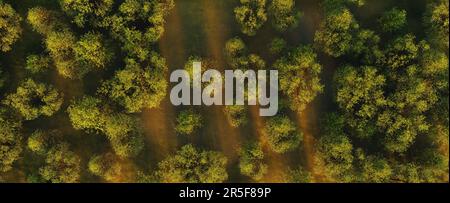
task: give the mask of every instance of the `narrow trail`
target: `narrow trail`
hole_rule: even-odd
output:
[[[174,130],[173,121],[172,119],[176,117],[174,108],[169,99],[170,89],[168,89],[166,98],[163,100],[158,108],[148,109],[142,112],[142,120],[145,134],[149,149],[149,155],[154,162],[154,164],[163,159],[168,155],[176,151],[178,143],[178,139]],[[181,18],[179,14],[180,9],[176,4],[175,6],[167,18],[167,22],[165,25],[165,32],[159,43],[160,53],[166,60],[169,70],[176,69],[182,65],[180,63],[184,61],[185,53],[185,47],[183,41],[183,28]]]
[[[206,34],[206,38],[208,54],[208,57],[212,58],[216,63],[218,67],[211,67],[215,69],[224,70],[227,66],[223,54],[223,49],[226,41],[231,37],[226,26],[227,23],[219,16],[224,16],[223,9],[218,8],[217,1],[203,0],[202,2],[203,10],[204,30]],[[241,136],[240,132],[236,129],[230,126],[223,111],[225,106],[217,106],[215,107],[210,107],[211,111],[206,115],[207,119],[213,122],[212,124],[216,133],[214,133],[221,149],[228,158],[229,167],[232,163],[234,165],[237,159],[237,155],[236,150],[240,147]]]
[[[314,135],[318,135],[318,120],[316,112],[316,108],[314,104],[310,104],[308,108],[307,108],[301,113],[297,113],[297,119],[298,125],[301,129],[303,133],[303,149],[300,156],[304,156],[306,161],[306,168],[311,174],[313,182],[323,182],[322,171],[321,167],[316,163],[315,158],[315,152],[314,147],[316,141]]]
[[[275,183],[284,182],[284,175],[286,171],[288,166],[286,157],[273,151],[270,147],[268,141],[266,133],[264,130],[265,124],[265,119],[259,115],[259,106],[249,106],[250,111],[251,119],[252,120],[254,133],[261,144],[265,155],[265,160],[268,167],[268,172],[260,182],[269,183]]]

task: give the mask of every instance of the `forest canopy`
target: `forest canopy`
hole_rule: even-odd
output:
[[[28,1],[0,0],[0,182],[61,183],[91,182],[196,183],[249,182],[255,183],[278,182],[308,183],[313,182],[400,183],[449,182],[449,0],[376,1],[356,0],[324,0],[310,1],[288,0],[41,0]],[[172,105],[168,91],[175,85],[170,82],[170,71],[185,69],[192,78],[194,62],[202,62],[201,74],[213,69],[223,75],[226,70],[278,71],[278,114],[271,117],[259,116],[258,108],[268,106],[236,105]],[[203,77],[202,89],[214,83]],[[248,91],[243,93],[247,103],[251,95]],[[251,85],[248,80],[243,80],[244,88]]]

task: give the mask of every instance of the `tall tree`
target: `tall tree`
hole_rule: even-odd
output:
[[[314,40],[317,45],[322,51],[331,56],[335,57],[339,57],[349,52],[351,49],[355,31],[359,28],[358,24],[355,20],[351,12],[346,8],[339,9],[335,9],[327,13],[326,12],[325,20],[320,26],[319,30],[315,34]]]
[[[105,17],[111,10],[114,4],[114,0],[64,0],[60,1],[61,7],[66,13],[74,18],[73,22],[82,28],[88,21],[97,21],[97,20]]]
[[[19,39],[22,32],[21,24],[20,24],[22,19],[18,13],[8,4],[6,3],[0,2],[0,50],[4,52],[10,51],[12,48],[12,44],[13,44]]]
[[[60,109],[63,101],[62,94],[56,90],[53,86],[42,83],[38,83],[31,79],[28,79],[23,82],[17,88],[16,92],[11,94],[7,96],[3,103],[10,106],[16,110],[27,120],[31,120],[35,119],[40,116],[50,116]]]
[[[181,112],[177,115],[175,130],[176,131],[181,134],[189,135],[202,126],[202,119],[201,115],[191,110],[186,110]]]
[[[102,87],[98,91],[99,93],[107,96],[107,97],[123,106],[129,113],[140,112],[144,109],[157,107],[166,94],[168,82],[165,79],[165,74],[167,70],[164,60],[159,58],[155,53],[153,57],[157,59],[151,65],[142,67],[139,63],[133,60],[127,60],[127,64],[125,69],[117,71],[112,79],[103,83]]]
[[[241,27],[242,32],[247,35],[252,36],[256,34],[257,30],[259,30],[267,20],[266,5],[266,0],[240,0],[241,5],[234,9],[235,17],[238,23]]]
[[[200,150],[191,145],[185,145],[174,155],[168,157],[158,164],[158,169],[156,173],[160,180],[160,182],[173,183],[179,183],[183,182],[190,183],[218,183],[226,181],[228,179],[228,175],[226,171],[227,158],[221,153],[213,151],[206,151]]]
[[[295,8],[295,1],[293,0],[272,0],[269,6],[269,14],[271,15],[272,19],[272,25],[279,31],[284,31],[290,28],[293,28],[297,26],[299,22],[299,20],[302,15],[302,13],[298,11],[296,13]]]
[[[81,170],[81,160],[79,156],[69,149],[68,144],[63,143],[56,146],[49,150],[45,159],[45,165],[38,170],[43,179],[52,183],[70,183],[79,182],[80,178]]]
[[[261,180],[268,171],[268,166],[264,162],[264,154],[262,150],[262,148],[260,144],[256,142],[246,143],[238,152],[240,157],[239,163],[239,167],[241,172],[241,174],[248,176],[254,180],[257,181]]]
[[[22,145],[23,139],[21,134],[22,124],[19,120],[15,119],[6,109],[7,108],[0,107],[0,172],[5,172],[11,170],[13,165],[15,161],[19,159],[22,151]]]
[[[306,107],[317,95],[319,93],[323,91],[323,86],[320,82],[319,74],[321,73],[321,65],[317,61],[317,56],[309,46],[300,46],[287,54],[287,55],[276,61],[273,66],[280,71],[280,88],[283,93],[288,96],[292,109],[299,112],[303,111]]]
[[[303,133],[298,131],[294,123],[286,116],[280,115],[268,119],[265,130],[268,138],[269,144],[273,151],[279,153],[283,153],[294,150],[298,147],[300,143],[303,139]]]

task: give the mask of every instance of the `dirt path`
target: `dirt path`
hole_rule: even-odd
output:
[[[268,172],[260,182],[269,183],[278,183],[284,181],[284,174],[287,169],[288,163],[286,157],[273,151],[270,147],[268,141],[267,136],[264,130],[265,125],[265,121],[264,117],[259,116],[259,106],[249,106],[250,110],[251,120],[253,124],[253,130],[259,141],[262,145],[265,156],[266,163],[268,166]]]
[[[142,118],[144,130],[148,144],[150,158],[152,159],[154,164],[163,159],[170,154],[176,151],[178,143],[178,139],[174,130],[173,121],[176,116],[174,108],[169,99],[170,87],[167,91],[167,96],[161,103],[160,107],[146,110],[142,114]],[[183,41],[183,27],[181,18],[179,14],[180,8],[176,5],[167,18],[167,22],[165,26],[165,32],[159,43],[161,54],[166,60],[169,70],[176,69],[180,66],[186,56],[185,51],[185,47]]]
[[[306,161],[306,169],[311,173],[313,182],[323,182],[323,178],[321,174],[323,171],[320,166],[316,164],[315,157],[315,152],[314,147],[316,142],[315,137],[318,133],[319,129],[318,120],[316,111],[316,107],[313,103],[306,109],[301,113],[297,113],[297,118],[298,124],[301,129],[303,133],[303,148],[302,153],[304,153],[299,156],[304,156]]]
[[[222,53],[226,41],[231,37],[225,24],[227,24],[221,16],[224,16],[224,9],[219,8],[217,1],[205,0],[202,1],[203,11],[204,29],[206,36],[207,48],[208,57],[212,58],[216,63],[218,67],[212,67],[215,69],[220,70],[224,70],[227,66]],[[211,111],[207,116],[213,123],[216,139],[219,143],[221,149],[229,159],[229,165],[234,163],[237,158],[236,150],[240,145],[241,136],[239,130],[230,126],[224,114],[224,106],[211,107]]]

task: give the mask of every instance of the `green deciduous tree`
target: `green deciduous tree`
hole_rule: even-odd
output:
[[[101,132],[105,134],[109,140],[116,155],[123,157],[135,157],[141,152],[144,146],[143,137],[142,126],[140,126],[140,120],[135,117],[134,116],[122,113],[116,113],[101,100],[94,97],[85,96],[85,97],[79,100],[75,100],[67,109],[68,114],[74,128],[83,130]]]
[[[19,39],[22,32],[22,29],[20,24],[22,19],[18,13],[8,4],[6,3],[0,2],[0,50],[4,52],[9,51],[10,51],[12,47],[11,47],[13,43],[14,43]]]
[[[320,82],[319,75],[322,67],[317,61],[317,56],[309,46],[300,46],[289,53],[285,56],[275,62],[274,67],[280,71],[280,89],[284,94],[288,96],[290,104],[292,109],[300,112],[305,109],[308,104],[317,96],[317,94],[323,91],[323,86]]]
[[[287,42],[284,39],[280,38],[274,38],[271,42],[269,46],[269,49],[270,53],[274,54],[278,54],[282,52],[286,47],[287,46]]]
[[[118,11],[113,15],[106,17],[100,24],[101,27],[109,28],[114,38],[118,39],[122,44],[122,49],[126,52],[128,56],[134,58],[139,61],[145,61],[152,51],[152,45],[161,37],[164,32],[164,26],[165,20],[164,18],[174,6],[174,0],[124,0],[118,7]],[[143,25],[138,27],[137,28],[136,24]]]
[[[365,67],[355,68],[351,66],[345,66],[339,70],[335,77],[336,85],[336,100],[340,107],[345,113],[347,123],[356,130],[357,137],[371,137],[376,131],[376,126],[373,125],[379,113],[387,106],[387,100],[384,95],[384,90],[386,83],[386,79],[383,75],[379,73],[375,67]]]
[[[48,153],[52,147],[56,146],[61,143],[62,143],[62,137],[59,131],[55,130],[47,131],[39,130],[35,130],[28,139],[27,144],[28,148],[32,151],[37,153],[41,155],[44,155]]]
[[[254,180],[257,181],[261,180],[267,172],[268,170],[268,166],[264,162],[264,154],[262,150],[262,148],[260,144],[256,142],[246,143],[238,152],[240,157],[239,164],[239,166],[241,174],[248,176]]]
[[[382,30],[385,32],[393,32],[401,29],[405,26],[407,22],[407,17],[406,19],[407,14],[405,10],[396,8],[395,7],[390,10],[385,12],[379,19],[378,21],[380,25]]]
[[[61,105],[63,101],[62,97],[62,93],[59,93],[53,86],[44,84],[42,83],[38,83],[31,79],[27,79],[19,85],[15,93],[11,94],[7,96],[3,103],[10,106],[16,110],[27,120],[32,120],[42,115],[46,116],[50,116],[60,109]]]
[[[26,62],[26,66],[25,68],[33,74],[41,73],[46,71],[49,69],[51,62],[51,58],[47,56],[41,55],[29,55],[27,58]]]
[[[427,28],[427,31],[430,39],[435,45],[443,50],[448,50],[449,46],[449,0],[439,0],[431,3],[427,6],[427,10],[424,16],[424,23]]]
[[[191,110],[186,110],[181,112],[180,112],[177,117],[176,122],[175,131],[181,134],[191,135],[194,131],[202,126],[202,119],[200,114],[196,113]]]
[[[331,11],[325,16],[325,20],[320,26],[319,30],[316,32],[314,40],[319,49],[331,56],[336,57],[342,56],[350,51],[352,47],[353,36],[355,32],[359,27],[352,14],[348,9],[344,8],[340,9],[335,9]]]
[[[255,54],[249,54],[245,44],[244,43],[239,37],[236,37],[231,39],[226,42],[224,51],[227,62],[232,68],[237,69],[265,69],[266,64],[264,60],[259,56]]]
[[[88,166],[89,172],[90,172],[95,175],[99,176],[110,182],[116,182],[120,181],[120,177],[124,175],[124,168],[118,160],[118,156],[117,158],[113,153],[106,153],[104,154],[92,156],[90,160],[89,159]]]
[[[302,166],[293,169],[289,168],[286,173],[284,179],[285,182],[290,183],[310,183],[312,179],[311,176],[310,172],[306,171]]]
[[[74,79],[80,79],[89,71],[89,67],[77,60],[76,53],[74,49],[77,42],[77,38],[70,30],[65,30],[60,32],[51,32],[48,36],[45,41],[46,46],[49,52],[52,57],[56,67],[60,75],[67,78]]]
[[[189,183],[220,183],[225,181],[229,178],[226,169],[227,158],[221,153],[213,151],[203,151],[197,149],[191,145],[185,145],[176,154],[168,157],[158,164],[158,169],[156,173],[161,182],[172,183],[180,183],[184,182]]]
[[[390,182],[391,180],[391,176],[393,171],[389,164],[387,160],[380,156],[366,155],[364,153],[361,149],[357,149],[356,155],[357,159],[359,162],[361,177],[361,181],[364,182],[373,182],[377,183]]]
[[[270,147],[274,151],[278,153],[283,153],[294,150],[298,147],[300,143],[303,139],[303,134],[297,130],[295,125],[287,116],[280,115],[273,117],[268,120],[265,129],[266,135],[268,139]]]
[[[266,5],[266,0],[240,0],[241,5],[234,9],[235,17],[238,23],[241,27],[242,32],[247,35],[251,36],[255,35],[258,29],[260,29],[267,20]]]
[[[73,127],[80,130],[82,129],[85,130],[91,129],[99,131],[103,130],[104,126],[106,122],[106,119],[104,115],[104,109],[102,109],[103,104],[101,100],[97,98],[89,96],[85,96],[81,99],[77,100],[73,100],[67,109],[68,114]]]
[[[317,143],[317,154],[319,158],[324,162],[328,175],[333,179],[340,182],[351,182],[354,178],[352,174],[353,166],[353,162],[354,158],[352,153],[353,145],[347,135],[344,131],[345,119],[337,114],[333,113],[326,116],[324,120],[324,128],[321,136]]]
[[[284,31],[288,29],[288,28],[292,28],[297,26],[300,18],[302,15],[302,13],[298,11],[296,13],[295,8],[295,1],[293,0],[272,0],[269,6],[269,14],[271,15],[272,19],[272,25],[279,31]]]
[[[224,107],[224,112],[226,116],[228,121],[232,127],[237,127],[246,125],[248,122],[248,108],[242,105],[228,105]]]
[[[123,106],[128,112],[139,112],[146,108],[153,108],[158,106],[166,94],[168,82],[165,79],[165,73],[167,68],[163,59],[161,59],[157,56],[152,56],[158,58],[152,65],[143,67],[137,62],[133,60],[128,60],[125,69],[117,71],[112,79],[103,83],[102,87],[98,91],[99,93],[107,96],[107,97]]]
[[[74,23],[83,28],[87,21],[96,21],[106,16],[111,10],[115,0],[63,0],[60,1],[61,7],[65,12],[74,18]]]
[[[97,68],[104,68],[111,61],[113,56],[113,52],[108,44],[107,44],[100,33],[89,32],[81,37],[74,47],[74,51],[76,55],[77,59],[90,66]]]
[[[52,183],[72,183],[80,181],[81,165],[81,161],[79,156],[72,151],[70,151],[67,144],[62,143],[56,146],[49,150],[45,159],[45,165],[39,169],[39,173],[43,179]]]
[[[23,139],[21,133],[21,129],[22,125],[21,122],[9,115],[6,108],[0,107],[0,172],[5,172],[11,170],[13,165],[15,161],[19,159],[22,151],[22,143]]]
[[[406,35],[399,37],[395,39],[389,43],[384,51],[384,56],[379,57],[378,64],[385,67],[389,67],[395,69],[408,66],[413,64],[415,59],[419,56],[421,48],[421,44],[416,43],[414,35],[410,34],[406,34]]]
[[[64,19],[60,16],[62,15],[56,11],[50,10],[43,7],[34,7],[30,9],[29,10],[27,16],[28,23],[32,26],[33,30],[45,36],[54,31],[61,31],[68,28],[68,26],[64,23]]]

